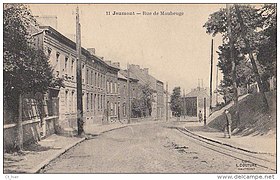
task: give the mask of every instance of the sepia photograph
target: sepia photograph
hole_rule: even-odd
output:
[[[3,84],[3,109],[3,175],[7,180],[20,179],[17,175],[26,174],[184,174],[188,175],[217,174],[215,179],[256,179],[255,173],[258,179],[277,179],[277,12],[277,4],[269,3],[192,3],[154,3],[150,4],[140,3],[80,3],[3,3]]]

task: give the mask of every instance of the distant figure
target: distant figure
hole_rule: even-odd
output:
[[[102,117],[102,123],[106,123],[104,122],[108,123],[108,113],[107,109],[104,109]]]
[[[231,129],[232,119],[231,115],[227,109],[225,110],[226,124],[224,128],[224,136],[226,139],[227,134],[228,135],[230,139],[231,137]]]
[[[199,110],[198,118],[199,116],[199,122],[202,122],[203,120],[203,116],[201,110]]]

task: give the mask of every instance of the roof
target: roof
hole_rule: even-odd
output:
[[[50,26],[39,26],[39,28],[46,32],[48,32],[50,36],[54,37],[55,38],[59,39],[59,41],[65,44],[73,49],[76,49],[76,43],[71,40],[56,30]],[[82,47],[81,46],[81,50],[82,54],[100,63],[105,66],[114,70],[119,71],[119,68],[110,65],[106,63],[99,57],[90,53],[89,51]],[[33,35],[36,36],[37,34]]]
[[[125,76],[126,81],[127,80],[128,74],[127,75],[127,70],[120,70],[119,72],[124,78]],[[134,73],[130,72],[130,77],[129,78],[133,81],[139,81],[139,80],[135,75]]]
[[[192,97],[207,96],[208,98],[208,95],[206,91],[206,89],[201,89],[199,90],[200,89],[195,89],[193,90],[184,96],[187,97]]]
[[[118,75],[118,79],[122,79],[127,81],[127,78],[123,75],[122,75],[119,70],[117,77]]]

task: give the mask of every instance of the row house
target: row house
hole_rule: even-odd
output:
[[[128,107],[129,103],[128,92],[128,75],[127,70],[120,70],[118,74],[118,85],[120,90],[119,95],[118,102],[119,100],[119,114],[118,118],[121,120],[123,120],[127,119],[128,115]],[[132,74],[131,73],[129,78],[130,88],[130,106],[134,99],[138,99],[140,95],[141,91],[140,85],[138,82],[139,80]],[[130,115],[131,113],[131,117],[135,117],[134,116],[131,110]]]
[[[111,64],[111,61],[104,61],[113,68],[108,68],[107,72],[106,73],[106,82],[107,86],[106,93],[106,107],[105,114],[108,122],[110,123],[115,122],[118,120],[119,108],[120,104],[118,100],[119,89],[118,84],[118,79],[119,63],[115,63]]]
[[[43,49],[48,57],[50,63],[53,68],[55,76],[64,79],[64,83],[65,87],[60,89],[56,95],[59,100],[59,120],[58,124],[62,129],[75,128],[76,126],[77,109],[76,104],[77,99],[76,84],[76,66],[77,62],[76,57],[76,44],[72,41],[51,27],[49,26],[40,26],[41,31],[34,36],[36,46]],[[87,49],[82,48],[81,52],[82,68],[82,81],[83,103],[84,120],[86,124],[94,123],[100,124],[108,121],[116,114],[114,105],[116,100],[112,100],[112,94],[117,98],[117,90],[114,88],[117,81],[117,76],[118,68],[107,63],[95,55],[94,49]]]
[[[149,74],[149,69],[147,68],[140,68],[140,66],[138,65],[131,64],[129,67],[130,72],[135,75],[135,77],[139,80],[139,84],[144,85],[148,84],[153,91],[153,97],[152,108],[151,117],[155,119],[160,119],[164,113],[164,96],[163,97],[164,91],[164,86],[163,82],[160,81],[155,78]]]

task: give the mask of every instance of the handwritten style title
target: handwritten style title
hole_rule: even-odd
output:
[[[135,16],[139,15],[150,16],[183,16],[184,14],[184,12],[168,11],[144,11],[140,12],[130,11],[106,11],[106,15],[111,16]]]

